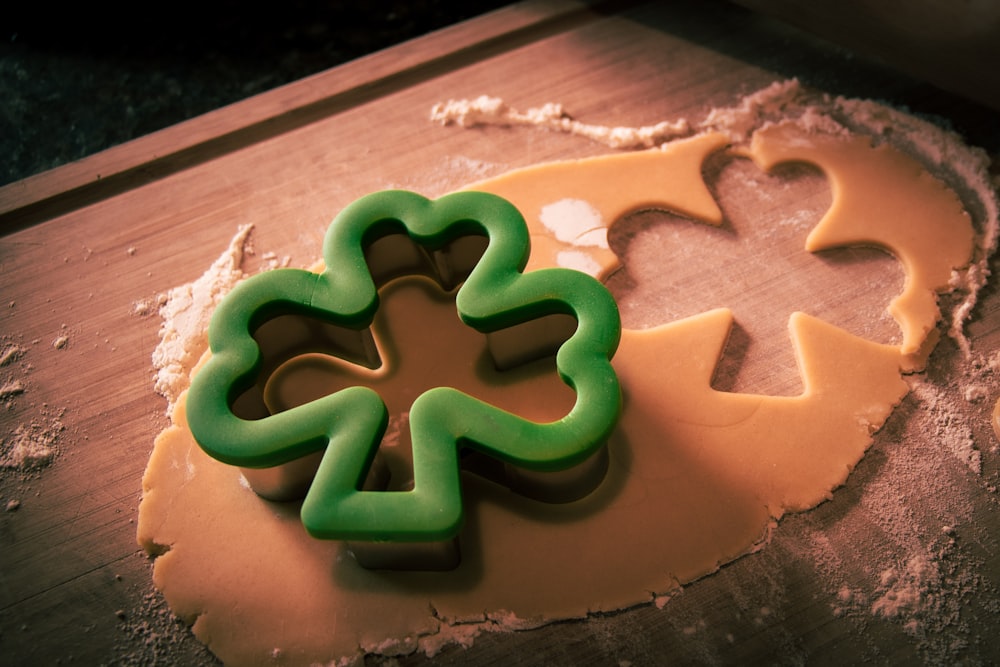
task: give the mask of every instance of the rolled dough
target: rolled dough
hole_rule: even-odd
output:
[[[486,625],[522,628],[648,602],[761,547],[784,512],[810,509],[842,485],[908,387],[901,375],[922,365],[933,343],[938,313],[936,292],[947,288],[952,271],[970,262],[974,230],[956,195],[904,153],[861,136],[810,131],[791,122],[755,132],[751,144],[735,149],[765,170],[784,162],[804,161],[820,169],[832,186],[832,204],[801,252],[842,245],[878,245],[897,257],[905,273],[902,291],[890,310],[902,333],[898,345],[869,341],[806,313],[793,313],[787,324],[804,390],[795,396],[720,391],[711,384],[735,322],[731,309],[719,308],[649,328],[625,330],[614,364],[625,391],[624,414],[609,445],[610,467],[597,491],[569,505],[532,501],[472,474],[463,479],[469,518],[462,534],[462,564],[452,572],[369,571],[358,566],[340,543],[310,539],[300,524],[295,503],[272,503],[255,496],[236,469],[210,459],[194,443],[186,426],[184,400],[175,407],[172,425],[158,436],[144,480],[137,540],[156,557],[153,579],[172,607],[223,662],[235,664],[307,664],[378,653],[432,652],[452,639],[469,637]],[[526,216],[534,236],[530,267],[577,263],[583,255],[596,275],[607,279],[622,262],[598,235],[634,211],[660,207],[707,226],[725,225],[725,217],[701,174],[706,159],[730,143],[724,134],[708,133],[651,150],[534,166],[469,186],[508,197]],[[568,200],[586,202],[597,227],[561,234],[548,206]],[[515,410],[534,403],[529,391],[505,407]]]

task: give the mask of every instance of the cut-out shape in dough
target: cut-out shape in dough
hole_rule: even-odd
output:
[[[716,391],[709,384],[733,321],[729,310],[716,310],[648,330],[625,330],[614,362],[625,396],[623,417],[610,442],[608,475],[594,493],[575,503],[554,506],[514,497],[494,484],[472,477],[466,487],[471,510],[463,565],[449,573],[371,573],[350,562],[340,545],[309,540],[291,511],[262,501],[240,483],[238,473],[202,455],[185,427],[183,402],[174,414],[174,425],[159,437],[144,482],[138,539],[153,553],[163,544],[153,577],[176,612],[195,622],[194,631],[220,658],[237,663],[266,663],[276,646],[290,662],[324,661],[365,650],[412,650],[437,642],[449,623],[485,621],[487,617],[517,619],[521,626],[631,606],[704,575],[757,547],[782,513],[814,507],[844,481],[907,388],[901,373],[922,363],[938,312],[928,306],[941,277],[970,258],[921,252],[925,235],[957,248],[970,248],[971,228],[954,195],[907,158],[857,140],[843,140],[786,128],[761,136],[750,152],[764,165],[776,160],[807,160],[825,170],[835,185],[834,204],[815,243],[857,242],[849,215],[858,195],[845,189],[859,186],[895,201],[938,212],[935,216],[902,219],[888,216],[859,241],[885,246],[899,258],[907,273],[906,297],[896,302],[896,315],[905,333],[905,347],[871,343],[808,315],[794,314],[788,323],[806,389],[800,396],[777,397]],[[588,201],[608,225],[631,210],[661,206],[711,224],[721,223],[720,211],[701,179],[700,166],[707,155],[727,144],[723,136],[708,134],[649,151],[536,166],[471,186],[514,201],[533,228],[532,266],[553,265],[561,251],[587,252],[603,278],[617,266],[615,255],[599,247],[572,246],[552,236],[538,218],[543,207],[568,198]],[[859,184],[837,171],[855,163],[882,164],[891,174],[873,168],[868,182]],[[579,586],[581,573],[602,573]],[[206,562],[227,562],[206,574]],[[259,577],[265,570],[282,576]]]
[[[763,129],[754,135],[749,154],[764,170],[786,161],[805,161],[820,167],[830,180],[835,195],[832,207],[808,237],[805,248],[808,252],[853,245],[875,245],[891,251],[904,266],[908,281],[903,292],[888,307],[904,332],[901,353],[906,357],[908,370],[922,367],[937,338],[929,336],[941,315],[937,305],[937,292],[948,290],[953,271],[968,264],[972,257],[974,238],[970,219],[955,194],[923,169],[919,163],[889,145],[872,147],[870,139],[862,136],[838,137],[811,135],[806,142],[801,130],[791,123]]]

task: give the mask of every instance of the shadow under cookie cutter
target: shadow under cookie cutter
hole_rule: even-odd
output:
[[[549,502],[563,502],[584,496],[601,482],[608,464],[605,443],[621,412],[621,389],[610,362],[620,337],[620,320],[615,302],[601,283],[580,272],[555,268],[521,273],[529,253],[529,236],[523,217],[511,203],[490,193],[462,192],[431,200],[406,191],[386,191],[365,196],[344,209],[330,225],[324,243],[324,272],[282,268],[255,276],[238,285],[217,308],[209,325],[210,358],[194,378],[187,399],[187,420],[196,441],[211,457],[239,467],[256,493],[270,500],[304,499],[300,515],[308,532],[317,538],[345,540],[363,567],[399,569],[448,569],[458,564],[457,537],[463,522],[460,451],[503,462],[504,482],[515,491]],[[434,387],[417,397],[410,409],[413,468],[413,489],[388,492],[376,456],[389,419],[383,398],[367,387],[352,386],[272,415],[263,401],[263,380],[287,359],[317,350],[369,368],[380,363],[370,328],[379,305],[378,287],[406,274],[431,277],[446,291],[458,287],[454,302],[462,322],[485,335],[490,354],[498,369],[508,368],[554,353],[559,376],[575,392],[575,404],[565,416],[545,424],[527,420],[449,387]]]

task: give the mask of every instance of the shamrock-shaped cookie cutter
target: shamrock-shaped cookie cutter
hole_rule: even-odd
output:
[[[529,234],[521,213],[504,198],[482,192],[460,192],[434,200],[399,190],[374,193],[349,204],[331,223],[322,248],[326,268],[320,273],[288,268],[261,273],[239,284],[218,306],[209,325],[210,358],[193,379],[187,400],[187,419],[194,438],[211,457],[242,468],[253,489],[266,498],[287,499],[304,496],[300,517],[308,532],[318,538],[371,543],[433,544],[455,539],[463,523],[460,450],[471,450],[527,472],[559,480],[562,472],[583,468],[599,457],[621,411],[621,389],[610,362],[621,334],[617,306],[605,287],[586,274],[558,267],[522,273],[529,255]],[[576,395],[571,411],[553,422],[537,423],[497,408],[450,387],[433,387],[416,398],[409,411],[413,460],[413,488],[406,491],[379,491],[370,474],[389,416],[380,395],[367,387],[351,386],[273,415],[263,408],[260,380],[286,359],[317,349],[363,365],[379,364],[369,328],[379,307],[378,287],[395,277],[412,274],[430,276],[446,290],[458,287],[454,302],[461,321],[484,334],[497,367],[512,366],[555,350],[556,370]],[[312,322],[305,335],[273,325],[289,318]],[[279,350],[269,358],[260,351],[264,338]],[[544,323],[569,319],[570,328]]]

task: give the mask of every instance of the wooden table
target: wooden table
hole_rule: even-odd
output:
[[[467,131],[430,124],[429,109],[442,99],[495,95],[522,109],[557,100],[584,122],[637,126],[682,117],[697,118],[777,79],[793,77],[835,94],[879,98],[942,116],[995,156],[1000,155],[1000,114],[942,93],[744,9],[721,3],[653,3],[620,9],[543,2],[517,5],[317,75],[77,162],[0,189],[0,351],[17,344],[24,352],[0,370],[24,386],[0,405],[0,434],[9,439],[19,425],[61,426],[52,465],[32,473],[2,472],[0,502],[19,501],[19,508],[0,513],[0,655],[2,664],[194,663],[212,661],[195,639],[165,616],[150,583],[150,562],[134,540],[142,474],[156,434],[167,424],[163,399],[153,392],[150,354],[158,341],[159,317],[137,313],[134,305],[198,277],[226,246],[239,224],[252,223],[256,252],[243,267],[253,273],[267,250],[302,267],[315,261],[328,220],[361,194],[394,185],[437,195],[485,175],[546,160],[603,153],[608,149],[576,138],[538,130]],[[910,419],[928,404],[910,398],[895,414],[845,488],[817,510],[782,520],[767,548],[683,589],[661,609],[654,605],[528,632],[483,636],[470,649],[450,648],[435,659],[443,664],[521,664],[804,663],[998,661],[1000,620],[993,605],[1000,579],[996,444],[986,416],[997,396],[997,372],[983,377],[989,395],[962,405],[983,464],[978,475],[943,454],[939,475],[969,503],[941,545],[942,517],[929,516],[915,497],[906,540],[941,550],[938,607],[922,630],[872,613],[852,591],[877,591],[885,557],[850,539],[878,507],[894,457]],[[985,357],[1000,344],[1000,294],[990,286],[969,328],[975,352]],[[944,341],[929,371],[938,380],[957,372],[954,344]]]

